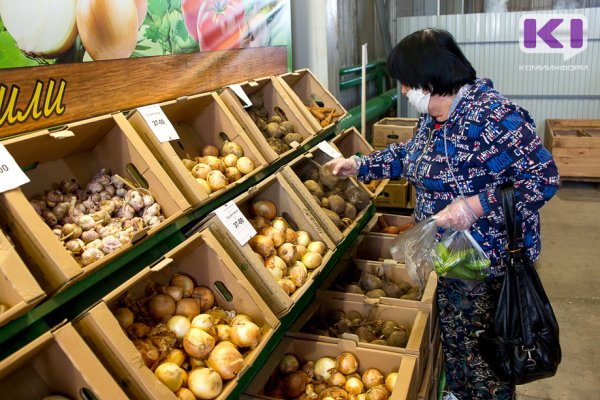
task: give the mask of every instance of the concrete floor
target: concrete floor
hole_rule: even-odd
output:
[[[596,184],[565,182],[555,197],[541,210],[543,247],[540,259],[538,272],[553,306],[561,331],[562,362],[555,377],[517,387],[517,400],[589,400],[600,399],[600,347],[597,342],[600,331],[600,243],[600,186]]]

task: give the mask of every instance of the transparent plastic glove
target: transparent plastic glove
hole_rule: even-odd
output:
[[[355,158],[344,158],[340,157],[332,160],[322,166],[331,170],[334,175],[341,176],[355,176],[358,174],[359,166]]]
[[[477,219],[484,214],[478,195],[467,198],[460,196],[440,212],[436,216],[436,224],[441,227],[446,228],[450,228],[457,231],[467,230],[470,226],[474,224]]]

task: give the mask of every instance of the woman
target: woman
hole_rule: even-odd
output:
[[[357,175],[360,180],[406,177],[416,190],[414,218],[418,221],[437,213],[437,226],[469,231],[491,260],[491,273],[485,282],[479,283],[439,277],[437,295],[442,343],[449,390],[459,399],[514,399],[514,386],[500,382],[478,353],[477,332],[485,329],[493,317],[504,272],[507,240],[500,200],[500,187],[509,183],[514,185],[517,201],[517,208],[524,231],[524,244],[532,260],[538,259],[540,248],[540,226],[538,209],[554,195],[559,185],[559,175],[551,155],[543,146],[535,131],[535,124],[526,110],[508,100],[494,89],[489,79],[476,79],[476,72],[448,32],[436,29],[425,29],[413,33],[398,43],[389,56],[388,63],[391,74],[402,84],[402,93],[421,114],[415,135],[405,143],[392,144],[386,149],[367,156],[335,159],[328,163],[334,174],[345,176]]]

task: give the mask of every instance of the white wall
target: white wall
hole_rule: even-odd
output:
[[[427,27],[439,27],[452,33],[477,72],[478,76],[491,78],[496,88],[507,97],[526,108],[536,121],[539,135],[543,137],[545,120],[553,118],[577,118],[600,119],[600,23],[600,8],[587,8],[589,9],[562,10],[563,13],[586,15],[588,22],[588,49],[564,62],[561,54],[524,54],[519,47],[519,18],[533,12],[520,12],[397,18],[398,40],[416,30]],[[542,66],[584,66],[586,70],[569,71],[559,70],[529,70],[529,65]],[[561,14],[560,10],[534,13]]]

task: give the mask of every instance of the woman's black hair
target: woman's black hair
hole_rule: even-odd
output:
[[[434,95],[453,95],[464,85],[474,83],[476,76],[476,71],[464,55],[451,34],[443,29],[427,28],[412,33],[401,40],[391,52],[388,58],[388,68],[390,75],[411,88],[419,88],[430,91]]]

